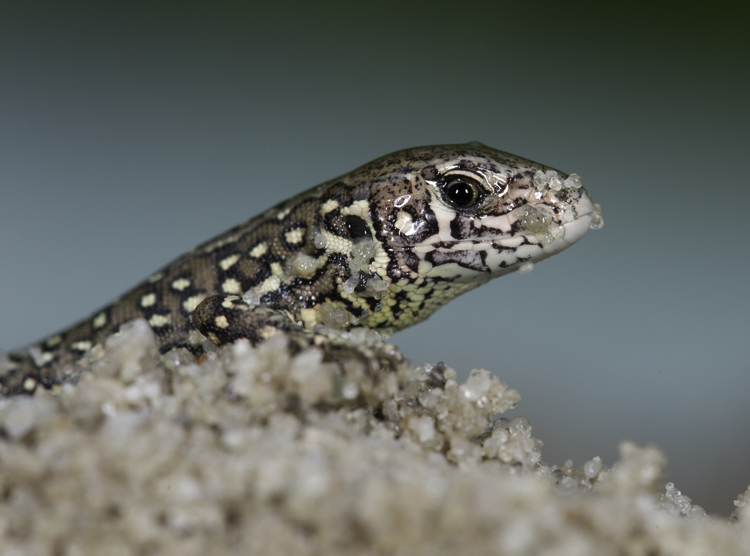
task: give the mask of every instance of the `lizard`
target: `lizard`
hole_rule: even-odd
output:
[[[359,348],[331,333],[361,326],[376,330],[386,339],[397,331],[423,320],[448,301],[492,279],[516,270],[529,271],[534,264],[578,242],[588,229],[602,226],[601,207],[593,203],[577,176],[474,142],[413,148],[389,154],[295,196],[187,252],[107,306],[72,327],[32,345],[0,357],[0,396],[26,394],[79,379],[74,364],[128,321],[143,317],[154,331],[161,353],[183,347],[199,357],[206,351],[207,341],[219,346],[243,337],[255,345],[278,333],[286,333],[300,345],[317,345],[325,351]],[[377,370],[377,354],[366,352]]]

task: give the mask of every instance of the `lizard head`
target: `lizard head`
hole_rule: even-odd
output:
[[[541,164],[476,143],[415,148],[393,153],[367,164],[336,180],[319,191],[330,199],[321,205],[324,216],[334,223],[316,233],[315,248],[336,246],[337,253],[346,253],[347,271],[338,287],[337,296],[358,308],[357,322],[380,331],[386,335],[424,319],[445,303],[493,278],[517,270],[529,272],[535,263],[560,252],[579,240],[589,228],[602,226],[600,207],[593,204],[576,174],[566,174]],[[335,238],[335,230],[348,229],[348,238]]]
[[[576,174],[567,174],[538,163],[476,143],[462,145],[445,145],[404,150],[381,158],[355,172],[356,177],[368,184],[372,224],[381,243],[389,247],[390,260],[388,274],[395,282],[404,277],[443,280],[474,285],[515,270],[529,271],[535,263],[563,250],[579,240],[589,228],[602,226],[600,206],[593,204]]]

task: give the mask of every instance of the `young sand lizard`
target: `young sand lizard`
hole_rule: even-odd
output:
[[[111,304],[71,328],[14,353],[0,355],[0,395],[31,393],[40,385],[47,388],[79,379],[72,364],[129,320],[143,317],[153,329],[162,352],[183,346],[196,355],[204,353],[207,339],[217,346],[243,337],[256,344],[280,332],[287,333],[297,347],[318,346],[330,357],[349,352],[361,353],[373,369],[394,353],[384,348],[370,349],[337,332],[357,326],[375,329],[385,338],[424,319],[449,300],[494,278],[516,270],[527,271],[537,262],[559,252],[578,241],[588,229],[602,226],[601,211],[581,186],[579,177],[476,143],[415,148],[390,154],[298,195],[186,253]]]

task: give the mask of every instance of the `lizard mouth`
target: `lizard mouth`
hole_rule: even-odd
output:
[[[580,198],[571,206],[574,216],[571,220],[567,221],[565,217],[569,212],[565,210],[562,214],[562,221],[559,225],[560,229],[559,235],[550,242],[541,241],[545,256],[549,256],[557,253],[572,245],[581,239],[589,229],[601,227],[601,209],[598,205],[594,205],[587,193],[581,192]]]
[[[443,246],[456,250],[478,250],[490,245],[506,249],[515,249],[523,245],[536,245],[541,247],[546,255],[552,255],[579,241],[589,229],[602,226],[596,222],[601,220],[601,208],[593,204],[588,194],[582,192],[576,202],[561,203],[555,212],[547,203],[527,203],[510,212],[505,218],[506,225],[514,230],[509,233],[490,234],[483,236],[456,241],[449,246],[450,242],[443,242]]]
[[[564,250],[580,240],[589,229],[602,227],[601,208],[593,203],[585,190],[580,190],[578,197],[574,200],[559,203],[551,207],[549,203],[526,203],[504,216],[504,227],[510,227],[511,233],[488,234],[482,237],[469,238],[458,241],[445,241],[421,247],[432,252],[426,255],[428,261],[434,265],[429,274],[454,277],[459,280],[466,279],[478,272],[489,277],[502,275],[517,269],[528,271],[536,263]]]

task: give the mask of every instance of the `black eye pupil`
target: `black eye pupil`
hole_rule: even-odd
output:
[[[462,180],[457,180],[447,185],[444,190],[447,197],[452,203],[463,208],[470,205],[476,200],[476,190],[472,185]]]

